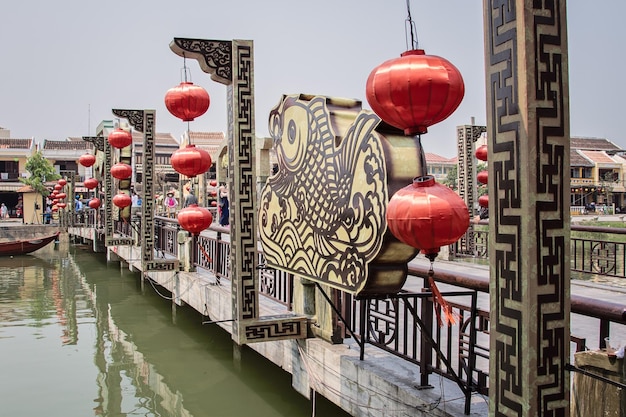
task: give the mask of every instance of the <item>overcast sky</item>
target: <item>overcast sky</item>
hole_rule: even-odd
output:
[[[63,139],[69,136],[93,135],[99,121],[113,119],[112,108],[157,109],[157,132],[170,132],[178,139],[188,126],[166,110],[163,99],[167,90],[181,82],[183,60],[168,49],[173,37],[226,40],[249,39],[254,40],[256,111],[256,135],[268,136],[268,113],[278,102],[282,94],[306,93],[363,100],[363,108],[369,108],[365,96],[365,83],[372,69],[406,50],[405,23],[407,12],[405,0],[234,0],[228,1],[196,0],[107,0],[22,0],[3,2],[0,8],[0,126],[10,130],[12,138]],[[598,2],[575,0],[568,3],[571,127],[572,136],[605,137],[626,149],[621,103],[626,91],[623,79],[626,0],[606,0]],[[450,118],[430,128],[423,140],[424,150],[448,157],[456,156],[456,126],[470,123],[473,116],[477,124],[486,124],[482,0],[411,0],[411,14],[417,26],[419,45],[427,54],[443,56],[458,67],[464,77],[466,92],[462,104]],[[187,60],[192,82],[207,89],[211,97],[211,106],[206,114],[190,124],[191,131],[226,131],[226,87],[211,81],[194,60]]]

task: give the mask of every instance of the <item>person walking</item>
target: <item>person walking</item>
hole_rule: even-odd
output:
[[[1,203],[0,208],[0,217],[3,221],[4,220],[9,218],[8,209],[5,203]]]
[[[222,184],[218,190],[219,200],[220,214],[219,221],[220,225],[224,226],[229,225],[229,194],[228,185]]]
[[[198,204],[198,200],[196,196],[195,195],[193,190],[190,190],[188,194],[185,199],[184,203],[184,207],[188,207],[193,204]]]
[[[176,216],[176,208],[178,204],[178,202],[174,196],[174,194],[171,190],[167,195],[165,199],[165,205],[167,213],[169,218],[175,218]]]

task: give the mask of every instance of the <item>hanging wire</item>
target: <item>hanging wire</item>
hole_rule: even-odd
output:
[[[410,5],[410,0],[406,0],[407,8],[407,17],[405,21],[405,34],[407,45],[407,50],[419,49],[418,45],[417,32],[416,25],[411,16]],[[410,40],[409,37],[409,32],[410,34]]]

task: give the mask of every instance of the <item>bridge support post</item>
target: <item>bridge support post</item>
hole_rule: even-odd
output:
[[[490,416],[570,416],[570,376],[566,368],[570,358],[570,309],[569,114],[566,1],[540,2],[529,0],[484,0],[487,102],[490,215],[490,357]]]

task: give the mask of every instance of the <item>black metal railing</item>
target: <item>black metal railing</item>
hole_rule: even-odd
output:
[[[456,382],[466,396],[466,413],[471,393],[477,392],[488,395],[489,349],[489,312],[477,307],[476,298],[481,294],[487,295],[489,291],[489,278],[472,276],[457,272],[453,274],[439,269],[435,277],[437,282],[451,286],[444,294],[458,320],[450,326],[439,326],[431,293],[402,291],[398,295],[384,299],[356,299],[350,294],[333,289],[329,299],[337,309],[333,321],[337,323],[339,342],[345,338],[355,336],[363,352],[366,343],[420,366],[420,380],[416,385],[423,386],[429,385],[429,375],[435,373]],[[228,229],[214,224],[210,229],[195,237],[194,266],[214,272],[217,281],[230,278],[230,246]],[[572,295],[571,300],[572,322],[579,316],[596,320],[599,338],[597,347],[604,348],[604,340],[615,326],[626,326],[626,310],[623,304],[611,303],[587,297]],[[599,259],[597,255],[592,255],[594,248],[616,254],[607,257],[612,260],[623,261],[624,245],[605,240],[575,238],[581,243],[572,242],[572,252],[580,252],[579,258],[572,260],[572,269],[615,276],[618,269],[608,267],[604,264],[583,263],[582,259]],[[294,275],[266,267],[261,252],[259,260],[260,270],[259,293],[278,301],[288,310],[292,309]],[[178,256],[177,233],[181,230],[176,220],[160,217],[155,219],[156,251],[171,256]],[[408,280],[428,279],[428,264],[410,264]],[[587,349],[588,341],[573,330],[570,336],[574,351]],[[575,230],[613,233],[616,229],[579,226]],[[472,247],[487,248],[487,231],[479,231],[478,236],[483,236],[485,244]],[[579,259],[582,267],[575,269]],[[626,233],[620,230],[616,234]]]

